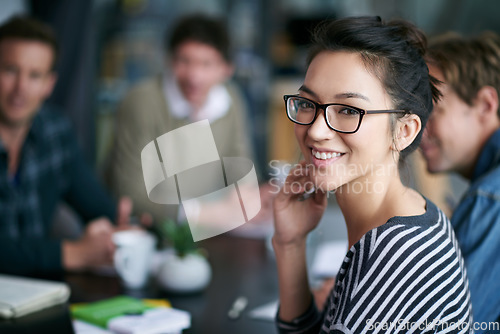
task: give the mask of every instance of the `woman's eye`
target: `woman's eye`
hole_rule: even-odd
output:
[[[356,116],[360,114],[361,113],[357,110],[352,108],[346,107],[344,107],[340,109],[338,113],[343,115],[352,116]]]
[[[305,101],[299,101],[298,104],[298,108],[301,110],[314,110],[314,106],[311,102]]]

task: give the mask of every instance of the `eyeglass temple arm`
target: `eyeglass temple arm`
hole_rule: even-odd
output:
[[[367,114],[375,114],[392,113],[411,113],[405,110],[368,110],[364,112]]]

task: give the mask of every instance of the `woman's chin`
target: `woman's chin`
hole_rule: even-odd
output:
[[[330,192],[334,191],[344,184],[345,183],[340,180],[330,179],[319,176],[313,177],[313,181],[315,189],[320,190],[324,192]]]

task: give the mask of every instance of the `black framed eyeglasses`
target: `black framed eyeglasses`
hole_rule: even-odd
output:
[[[321,104],[306,98],[296,95],[284,95],[284,99],[288,118],[294,123],[302,125],[310,125],[315,121],[319,110],[323,110],[325,120],[329,128],[337,132],[349,134],[354,133],[359,129],[362,119],[365,114],[400,113],[411,113],[405,110],[366,110],[348,105],[335,103]]]

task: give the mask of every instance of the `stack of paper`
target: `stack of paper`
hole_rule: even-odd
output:
[[[190,315],[188,312],[170,308],[157,308],[145,312],[140,316],[129,315],[127,316],[120,316],[109,321],[108,328],[115,333],[126,334],[172,334],[181,333],[183,329],[189,328],[191,320]]]
[[[158,303],[152,303],[148,300],[141,300],[126,296],[119,296],[108,299],[83,305],[76,305],[72,307],[72,313],[75,318],[91,324],[97,325],[114,333],[127,334],[176,334],[181,332],[182,330],[190,327],[191,318],[188,312],[175,309],[168,307],[157,307]]]
[[[249,312],[249,316],[254,319],[265,320],[270,321],[274,321],[275,319],[278,308],[279,300],[274,300],[276,301],[273,301],[258,307],[254,309]]]

